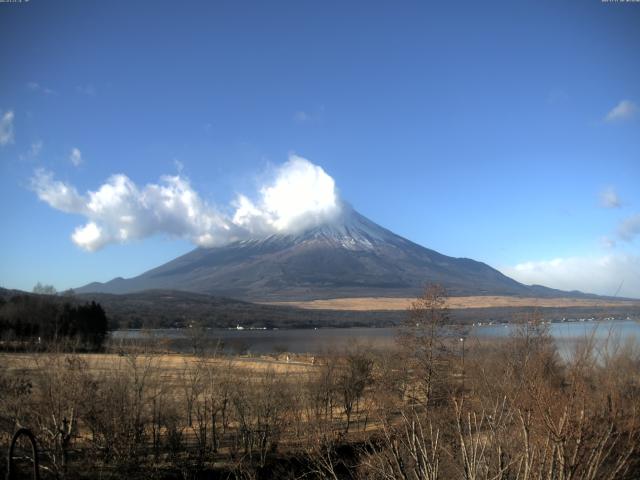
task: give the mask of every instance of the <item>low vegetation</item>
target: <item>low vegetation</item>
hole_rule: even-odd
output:
[[[95,354],[60,352],[2,354],[0,377],[0,443],[4,449],[17,427],[31,428],[39,443],[43,478],[272,479],[418,479],[512,480],[634,479],[640,477],[640,352],[636,345],[609,340],[606,345],[586,340],[568,357],[561,359],[543,323],[531,316],[510,339],[480,341],[466,337],[462,328],[446,338],[439,327],[449,319],[440,288],[431,286],[412,306],[409,317],[398,337],[397,348],[378,351],[355,344],[350,350],[311,357],[294,357],[280,351],[269,358],[229,357],[202,349],[191,355],[166,354],[162,344],[142,347],[111,345],[107,353]],[[18,448],[17,465],[28,471],[28,449]]]

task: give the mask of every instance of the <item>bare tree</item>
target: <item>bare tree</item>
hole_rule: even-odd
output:
[[[64,477],[67,471],[68,457],[73,439],[78,433],[78,420],[85,414],[83,410],[95,388],[95,384],[92,378],[87,374],[87,363],[79,355],[69,354],[48,353],[40,357],[35,357],[36,367],[41,374],[38,378],[36,406],[33,410],[37,437],[45,444],[51,467],[57,477]]]
[[[410,365],[418,392],[413,395],[413,400],[427,405],[433,398],[434,391],[446,368],[446,346],[444,341],[443,328],[449,320],[449,314],[446,304],[446,292],[442,286],[435,284],[426,286],[422,295],[412,302],[408,314],[408,318],[402,327],[398,339],[406,358]]]
[[[363,395],[366,387],[372,383],[373,379],[372,375],[373,361],[365,352],[355,351],[346,355],[346,363],[341,370],[338,377],[338,386],[341,396],[342,404],[346,418],[345,434],[349,432],[353,413],[360,399]]]
[[[285,374],[278,374],[269,369],[259,373],[258,378],[236,382],[231,398],[238,424],[240,438],[244,452],[245,458],[251,459],[256,455],[260,466],[264,466],[268,454],[276,450],[281,437],[287,425],[291,404],[289,391],[290,387]]]
[[[442,477],[440,466],[443,454],[441,434],[438,428],[420,410],[410,406],[403,406],[393,415],[380,415],[380,423],[376,433],[370,436],[368,443],[362,454],[362,463],[364,478],[392,480],[396,479],[409,480],[435,480]]]

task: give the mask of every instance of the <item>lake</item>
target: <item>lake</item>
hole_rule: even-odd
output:
[[[234,353],[270,354],[276,351],[317,354],[331,349],[339,351],[357,345],[373,348],[380,348],[392,346],[396,340],[397,328],[364,328],[279,329],[268,330],[230,329],[207,329],[205,335],[212,345],[218,339],[225,345],[225,350]],[[548,325],[562,355],[568,354],[576,343],[592,336],[598,341],[603,341],[609,338],[619,341],[633,339],[640,344],[640,322],[633,320],[601,320],[552,323]],[[142,340],[151,338],[161,340],[169,340],[175,350],[188,351],[191,347],[189,332],[185,329],[159,329],[155,330],[119,330],[111,333],[112,340]],[[516,324],[497,324],[467,327],[469,340],[486,338],[507,337],[514,331]]]

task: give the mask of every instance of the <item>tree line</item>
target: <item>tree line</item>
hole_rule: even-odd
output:
[[[108,329],[108,320],[105,312],[101,305],[93,301],[83,304],[78,304],[68,297],[59,297],[54,295],[20,294],[6,299],[0,298],[0,338],[4,346],[16,346],[28,349],[36,345],[42,346],[51,343],[59,343],[63,341],[71,341],[76,342],[84,348],[94,350],[100,349],[105,341]]]

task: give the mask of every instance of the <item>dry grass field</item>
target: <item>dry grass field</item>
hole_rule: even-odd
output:
[[[43,352],[39,353],[0,353],[0,448],[4,450],[17,426],[29,426],[41,445],[43,478],[90,479],[97,478],[160,479],[226,478],[230,480],[321,479],[390,480],[412,478],[536,479],[551,478],[554,471],[563,471],[557,478],[628,480],[640,478],[640,432],[637,407],[640,396],[640,352],[633,346],[605,350],[606,356],[592,344],[584,344],[567,363],[561,360],[543,324],[525,324],[515,337],[467,342],[462,357],[458,343],[437,335],[439,330],[422,326],[406,332],[402,346],[379,352],[354,346],[343,354],[313,357],[282,354],[276,357],[212,356],[166,353],[161,344],[154,347],[140,346],[100,354]],[[22,471],[28,471],[28,451],[22,451]],[[412,460],[417,450],[424,456],[421,464]],[[534,472],[523,478],[523,464]],[[539,461],[531,463],[530,452],[534,450]],[[463,475],[469,471],[480,472],[471,478]],[[7,467],[0,458],[0,472]],[[513,475],[499,476],[508,469]]]
[[[640,307],[640,301],[624,300],[617,301],[613,300],[564,298],[541,298],[498,296],[468,296],[464,297],[447,297],[446,306],[451,309],[518,307],[612,307],[629,306]],[[415,299],[409,298],[364,297],[362,298],[346,298],[290,302],[270,302],[270,304],[292,306],[308,309],[329,310],[364,311],[391,311],[406,310]]]
[[[205,362],[213,367],[228,369],[238,373],[244,372],[246,375],[263,373],[269,371],[279,374],[287,375],[306,374],[313,370],[312,357],[290,355],[290,361],[286,361],[286,355],[281,355],[281,359],[266,356],[260,357],[214,357],[206,358]],[[174,353],[157,354],[141,354],[136,356],[136,361],[141,364],[152,362],[154,370],[162,372],[163,379],[175,379],[180,377],[184,371],[203,361],[203,359],[194,355]],[[51,353],[44,355],[40,353],[14,353],[2,352],[0,356],[0,363],[6,373],[17,372],[29,373],[38,371],[43,368],[43,360],[50,362],[55,355]],[[77,353],[73,354],[84,361],[88,372],[93,373],[121,371],[130,360],[130,356],[124,356],[114,353]],[[60,358],[68,357],[68,353],[59,353]]]

